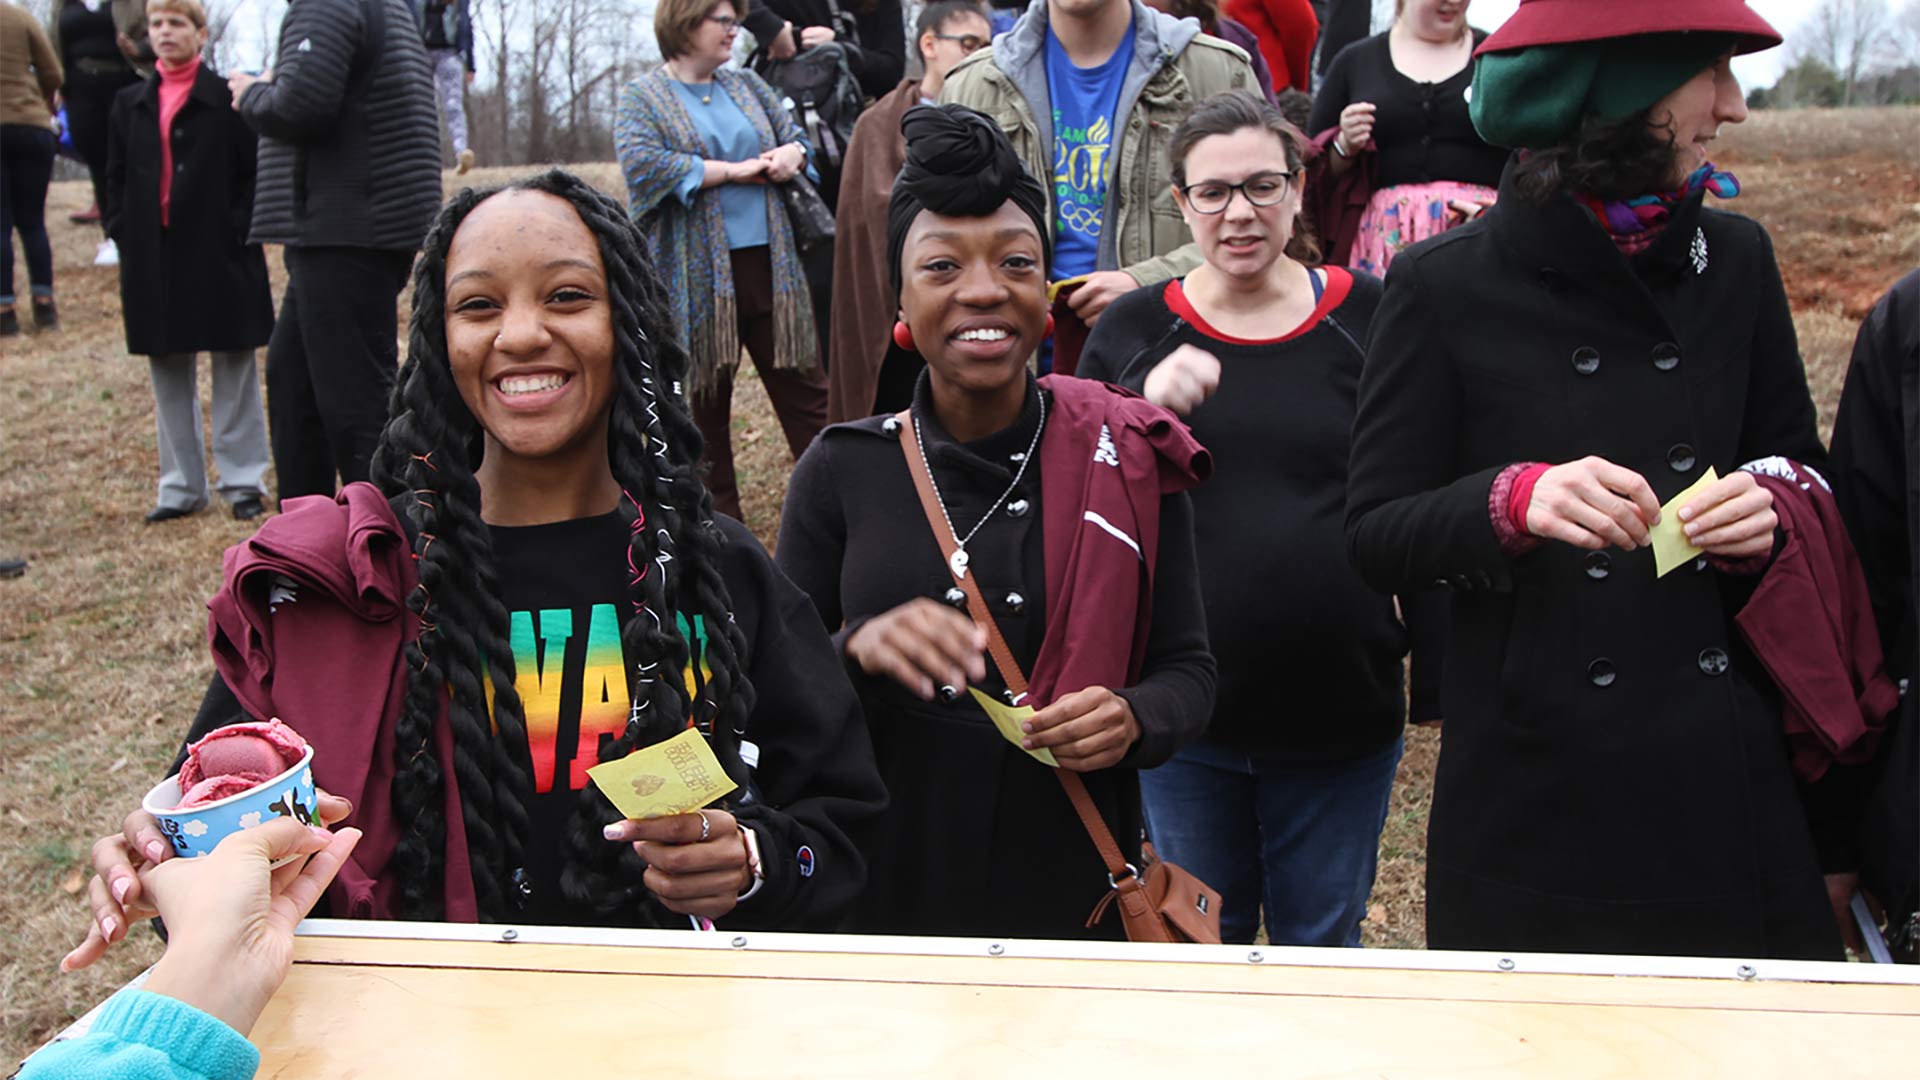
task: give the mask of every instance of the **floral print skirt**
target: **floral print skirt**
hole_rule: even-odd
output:
[[[1462,222],[1448,204],[1455,199],[1490,204],[1497,198],[1497,190],[1480,185],[1449,181],[1392,186],[1375,191],[1359,223],[1348,265],[1377,277],[1384,276],[1394,255],[1414,243],[1441,233]]]

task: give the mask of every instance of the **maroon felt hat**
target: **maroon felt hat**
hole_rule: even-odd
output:
[[[1783,36],[1742,0],[1521,0],[1515,13],[1476,49],[1475,56],[1535,46],[1602,40],[1649,34],[1688,32],[1730,33],[1737,36],[1736,54],[1747,54],[1780,45]]]

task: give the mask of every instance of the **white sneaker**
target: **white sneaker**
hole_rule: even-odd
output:
[[[117,266],[120,261],[117,246],[113,240],[109,239],[101,242],[98,246],[93,264],[98,267]]]

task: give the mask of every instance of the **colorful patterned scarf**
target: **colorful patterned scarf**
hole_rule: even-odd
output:
[[[740,359],[736,300],[724,223],[715,188],[697,191],[687,204],[677,194],[692,164],[708,156],[705,143],[662,68],[629,83],[622,92],[615,123],[615,144],[628,190],[629,211],[648,240],[656,270],[665,287],[675,330],[691,354],[687,398],[703,395],[718,385],[717,373],[732,374]],[[768,233],[774,297],[775,368],[808,370],[817,363],[818,344],[809,290],[784,205],[767,186]],[[754,126],[764,150],[804,139],[775,92],[754,73],[724,68],[714,71],[716,87],[729,95]]]
[[[1651,246],[1664,229],[1674,206],[1702,188],[1723,199],[1735,198],[1740,192],[1739,182],[1732,174],[1718,170],[1709,162],[1696,169],[1677,190],[1609,202],[1581,193],[1574,193],[1573,198],[1593,215],[1623,254],[1631,256]]]

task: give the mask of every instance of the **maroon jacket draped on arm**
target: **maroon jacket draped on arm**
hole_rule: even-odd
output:
[[[418,620],[404,602],[417,583],[407,535],[385,497],[369,483],[349,483],[337,497],[314,496],[292,499],[250,539],[225,551],[223,586],[210,601],[209,639],[216,669],[243,707],[256,718],[277,717],[297,730],[313,747],[316,785],[353,802],[353,813],[342,823],[362,829],[363,838],[326,893],[335,917],[396,918],[398,882],[387,871],[403,830],[391,814],[395,730],[409,675],[402,646],[418,634]],[[445,919],[449,921],[478,921],[457,784],[445,783]],[[452,739],[443,707],[433,733],[435,750],[444,776],[452,777]]]

